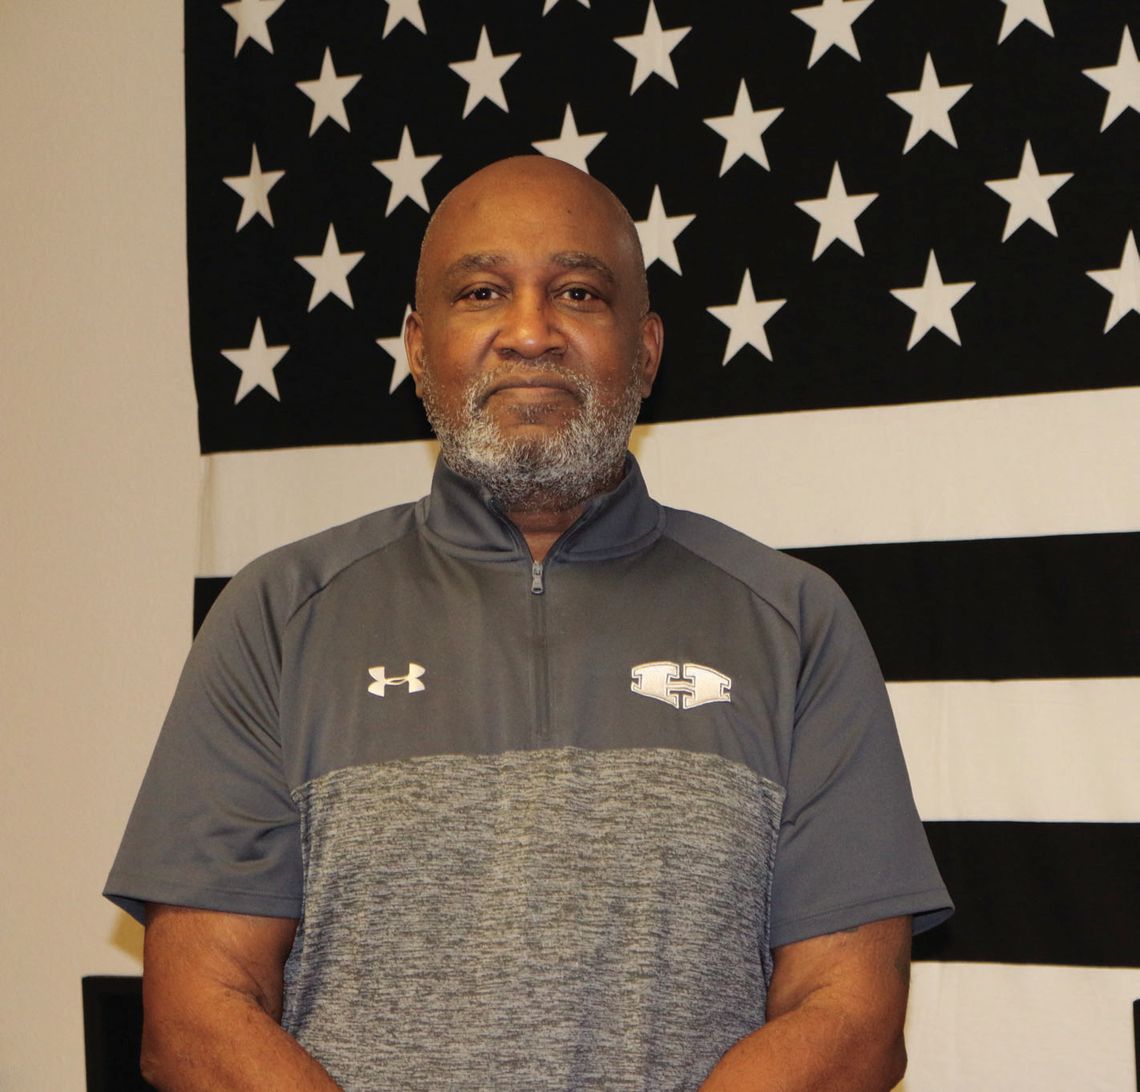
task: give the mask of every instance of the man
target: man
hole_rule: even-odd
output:
[[[661,359],[662,321],[650,310],[637,232],[615,196],[588,176],[560,162],[531,156],[494,163],[459,185],[438,207],[425,236],[406,341],[410,368],[443,452],[430,496],[277,550],[237,575],[213,609],[191,653],[106,892],[146,920],[144,1067],[153,1084],[170,1089],[606,1088],[702,1089],[886,1089],[901,1077],[910,931],[944,918],[950,907],[916,816],[878,668],[848,603],[825,576],[711,521],[653,503],[625,445]]]

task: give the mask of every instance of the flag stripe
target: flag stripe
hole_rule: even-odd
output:
[[[1137,773],[1140,769],[1140,734],[1137,730],[1137,711],[1140,707],[1140,678],[1110,679],[1019,680],[995,682],[917,682],[888,684],[919,812],[927,820],[999,820],[1067,822],[1140,822],[1140,795],[1137,791]],[[1105,754],[1114,756],[1111,764],[1105,764]]]
[[[878,656],[885,677],[890,681],[928,680],[1093,677],[1140,675],[1140,582],[1134,577],[1140,549],[1140,533],[826,547],[788,551],[830,573],[853,601]]]
[[[925,960],[1139,967],[1140,963],[1140,887],[1135,883],[1136,863],[1140,858],[1140,828],[1139,824],[934,822],[925,827],[943,877],[956,905],[956,914],[940,928],[915,939],[914,958]]]
[[[643,426],[635,431],[633,444],[653,493],[664,503],[703,512],[777,547],[1015,537],[1140,530],[1140,428],[1139,388],[850,410],[817,411]],[[426,493],[437,448],[427,441],[223,453],[202,457],[202,531],[197,574],[226,576],[268,549],[385,506]]]
[[[1085,1092],[1125,1092],[1135,1080],[1130,1008],[1140,993],[1140,970],[1052,966],[1015,966],[978,963],[918,963],[913,967],[907,1032],[909,1064],[905,1082],[906,1092],[947,1092],[951,1090],[1081,1090]]]

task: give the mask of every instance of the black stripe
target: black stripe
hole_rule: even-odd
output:
[[[915,938],[914,958],[924,960],[1133,967],[1140,966],[1140,887],[1136,882],[1136,865],[1140,857],[1140,824],[985,822],[933,822],[925,825],[937,862],[958,909],[947,923]]]
[[[193,603],[193,634],[197,634],[210,608],[229,580],[229,577],[197,577],[194,582]]]
[[[837,546],[788,550],[831,574],[847,593],[864,623],[887,680],[928,680],[1131,676],[1140,674],[1140,583],[1136,576],[1140,553],[1140,533],[1123,533],[1022,538]]]
[[[888,680],[1115,677],[1140,676],[1140,582],[1135,575],[1140,556],[1140,533],[1109,534],[818,547],[786,551],[823,569],[839,582],[859,612]],[[223,576],[195,580],[194,632],[227,581]]]

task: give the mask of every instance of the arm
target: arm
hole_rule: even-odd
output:
[[[736,1043],[724,1054],[701,1087],[701,1092],[796,1092],[823,1088],[831,1092],[876,1092],[892,1088],[902,1078],[906,1065],[903,1026],[908,992],[911,926],[909,917],[896,917],[782,946],[774,951],[774,970],[768,994],[767,1024]]]
[[[199,1090],[242,1092],[332,1092],[338,1088],[328,1074],[279,1024],[283,998],[283,968],[295,934],[296,920],[227,913],[148,903],[143,976],[144,1023],[141,1065],[145,1079],[164,1092],[193,1092]]]

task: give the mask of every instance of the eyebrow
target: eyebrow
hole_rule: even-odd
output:
[[[550,262],[568,270],[585,270],[597,273],[610,285],[616,285],[617,279],[612,269],[607,263],[597,256],[585,251],[567,251],[550,255]],[[477,252],[464,255],[448,266],[444,274],[445,278],[460,274],[493,270],[509,263],[509,258],[505,255],[486,252]]]

